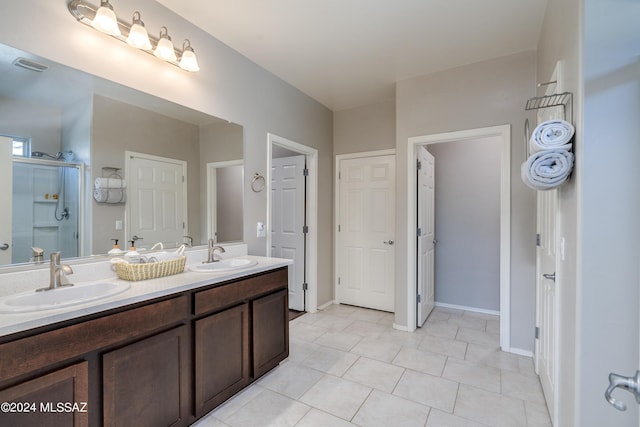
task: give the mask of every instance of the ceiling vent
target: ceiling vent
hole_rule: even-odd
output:
[[[33,71],[39,72],[43,72],[49,68],[48,66],[34,61],[23,57],[17,57],[13,62],[14,65]]]

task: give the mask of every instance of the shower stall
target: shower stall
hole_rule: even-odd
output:
[[[82,177],[84,176],[84,165],[64,162],[60,160],[46,160],[31,158],[13,158],[12,222],[12,263],[28,262],[32,259],[34,246],[43,249],[47,258],[51,252],[60,251],[63,258],[76,257],[80,254],[80,244],[79,235],[82,205],[81,200]]]

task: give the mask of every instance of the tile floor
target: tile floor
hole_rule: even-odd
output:
[[[440,308],[436,308],[423,328],[412,334],[392,329],[393,314],[343,305],[333,305],[322,311],[298,317],[290,323],[290,357],[274,370],[198,422],[196,427],[291,426],[303,427],[380,426],[471,427],[498,426],[546,427],[551,425],[538,377],[534,374],[533,359],[499,351],[499,321],[497,316]]]

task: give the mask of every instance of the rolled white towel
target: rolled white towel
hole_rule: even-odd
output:
[[[117,178],[107,178],[99,177],[95,179],[95,188],[97,189],[110,188],[114,188],[118,189],[126,187],[126,183],[123,179]]]
[[[93,195],[94,199],[98,202],[103,203],[122,203],[126,202],[126,197],[125,190],[120,188],[114,189],[103,188],[101,189],[95,189]]]
[[[534,129],[529,142],[531,153],[534,153],[545,150],[559,149],[569,151],[571,150],[572,146],[570,142],[575,132],[574,128],[568,121],[558,119],[546,121],[540,124]]]
[[[573,168],[574,156],[571,152],[564,150],[548,150],[535,153],[528,158],[521,166],[521,176],[524,183],[532,189],[541,191],[553,189],[563,184],[568,178]]]

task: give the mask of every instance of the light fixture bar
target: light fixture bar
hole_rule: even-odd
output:
[[[68,10],[79,22],[93,28],[92,22],[96,15],[99,6],[95,6],[83,0],[71,0],[68,4]],[[120,35],[106,34],[126,44],[130,33],[132,24],[118,18],[116,13],[117,24],[120,31]],[[185,68],[180,62],[183,56],[184,52],[174,46],[174,50],[176,59],[170,59],[160,58],[163,62],[167,62],[175,66],[188,71],[198,71],[194,69]],[[154,50],[161,39],[148,34],[148,38],[151,43],[151,48],[139,47],[134,47],[155,57]],[[188,48],[189,52],[186,56],[190,56],[194,53],[190,46]],[[137,12],[139,17],[139,12]]]

